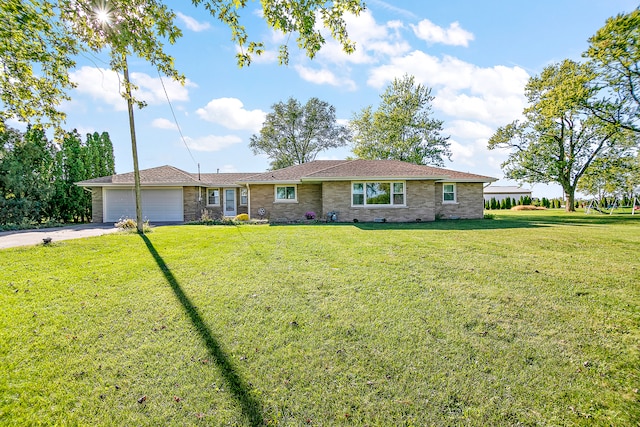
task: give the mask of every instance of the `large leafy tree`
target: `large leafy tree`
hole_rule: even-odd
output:
[[[4,145],[5,152],[0,162],[0,224],[21,224],[27,222],[40,222],[42,218],[47,216],[53,192],[55,147],[47,138],[42,128],[29,126],[24,134],[8,127],[3,133],[3,141],[10,141]]]
[[[0,132],[0,224],[42,223],[48,221],[86,221],[91,215],[91,198],[89,193],[74,184],[78,181],[113,174],[114,170],[113,157],[113,149],[108,133],[88,134],[84,143],[76,131],[65,132],[60,143],[54,143],[48,140],[41,126],[29,126],[24,133],[9,127]]]
[[[56,155],[56,177],[55,186],[56,190],[52,205],[55,207],[53,210],[56,216],[65,222],[78,221],[85,220],[90,217],[90,195],[83,189],[73,184],[86,178],[87,174],[87,166],[85,162],[85,148],[83,145],[79,134],[75,130],[65,134],[62,140],[61,146]]]
[[[621,156],[629,152],[633,146],[634,139],[618,126],[604,122],[592,114],[586,106],[599,90],[592,84],[597,77],[590,64],[581,64],[568,60],[546,67],[540,75],[531,78],[524,89],[530,106],[524,110],[525,121],[514,122],[497,130],[488,143],[488,149],[504,148],[510,151],[508,158],[502,166],[507,178],[532,183],[557,183],[562,186],[567,200],[566,207],[567,211],[575,210],[574,204],[576,187],[580,179],[598,158]]]
[[[336,119],[335,108],[326,102],[313,97],[303,105],[293,98],[289,98],[287,102],[278,102],[272,106],[273,111],[268,114],[260,132],[251,137],[249,146],[255,154],[265,154],[272,160],[271,165],[272,170],[313,161],[319,153],[327,149],[346,146],[349,138],[349,132],[346,127],[338,124]]]
[[[86,134],[86,152],[84,156],[87,172],[87,177],[82,179],[87,179],[111,175],[115,174],[115,160],[113,150],[113,145],[107,132],[98,133],[98,132]]]
[[[175,15],[163,0],[5,0],[0,3],[0,99],[4,107],[0,118],[15,118],[29,123],[41,121],[58,127],[64,119],[64,114],[58,108],[61,101],[68,98],[67,91],[74,85],[69,79],[69,71],[75,67],[74,55],[84,51],[98,51],[108,47],[111,54],[111,68],[119,72],[126,69],[125,55],[135,55],[150,62],[166,75],[182,81],[183,77],[174,67],[173,58],[164,52],[164,42],[174,43],[182,34],[175,24]],[[325,42],[322,27],[328,30],[332,37],[338,40],[346,52],[354,51],[354,44],[349,40],[343,15],[347,13],[359,14],[365,8],[362,0],[312,0],[302,1],[261,0],[262,16],[269,26],[286,34],[295,34],[297,45],[313,58]],[[214,18],[229,26],[232,42],[241,47],[237,57],[239,65],[248,65],[253,55],[262,53],[264,45],[250,37],[243,23],[242,13],[249,3],[244,0],[192,0],[193,6],[204,7]],[[288,63],[288,45],[281,45],[279,56],[281,63]]]
[[[594,196],[599,199],[606,196],[612,196],[622,198],[632,198],[636,191],[640,186],[640,156],[628,155],[623,156],[602,157],[595,160],[590,167],[581,178],[578,184],[578,191],[590,195]]]
[[[49,121],[59,126],[65,115],[58,109],[61,102],[69,98],[66,91],[73,86],[69,79],[69,69],[74,66],[73,56],[79,52],[78,43],[61,20],[55,1],[43,0],[3,0],[0,5],[0,100],[4,107],[0,112],[0,131],[4,126],[4,119],[17,118],[25,122]]]
[[[595,83],[599,91],[599,99],[593,101],[588,104],[592,112],[602,120],[619,125],[640,134],[640,8],[626,14],[620,14],[607,20],[604,26],[597,31],[589,40],[590,45],[584,56],[590,59],[597,71],[599,76]]]
[[[371,106],[365,107],[361,112],[354,115],[349,125],[354,134],[353,141],[353,152],[357,157],[365,159],[395,159],[417,164],[426,164],[440,166],[444,165],[443,157],[450,159],[451,153],[448,138],[441,135],[443,122],[432,117],[432,102],[434,98],[431,94],[431,89],[415,82],[414,76],[406,76],[393,81],[381,96],[381,103],[375,112]]]

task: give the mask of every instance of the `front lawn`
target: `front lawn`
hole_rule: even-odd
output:
[[[558,425],[639,425],[640,412],[640,217],[569,214],[557,211],[493,213],[496,219],[409,224],[369,224],[206,226],[158,227],[145,236],[121,233],[34,247],[0,250],[0,425],[370,425],[467,425],[471,426]]]

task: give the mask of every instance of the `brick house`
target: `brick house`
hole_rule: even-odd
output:
[[[483,218],[483,184],[497,181],[490,177],[392,160],[319,160],[264,173],[232,173],[192,174],[170,166],[164,166],[140,171],[142,195],[143,216],[153,222],[199,220],[205,212],[211,217],[235,216],[246,212],[250,217],[279,222],[303,220],[308,212],[314,212],[317,219],[327,219],[342,222],[361,221],[365,222],[380,221],[399,222],[432,221],[438,218]],[[79,182],[76,184],[92,191],[93,222],[113,222],[125,217],[135,218],[135,200],[133,188],[133,172]]]

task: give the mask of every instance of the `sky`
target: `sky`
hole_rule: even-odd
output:
[[[356,42],[356,53],[347,56],[331,38],[312,61],[296,47],[295,36],[288,38],[269,29],[260,16],[260,3],[253,1],[240,14],[251,39],[264,41],[267,50],[248,67],[238,68],[229,29],[202,9],[185,0],[165,1],[175,13],[183,35],[174,45],[165,44],[168,53],[174,57],[177,69],[187,77],[184,86],[160,75],[151,65],[138,58],[129,58],[130,79],[140,88],[135,95],[149,104],[144,109],[134,111],[140,169],[169,165],[191,172],[263,172],[270,166],[268,157],[253,154],[249,147],[250,136],[258,133],[265,118],[275,104],[293,97],[303,104],[313,96],[334,106],[339,123],[343,124],[368,105],[377,108],[382,93],[393,79],[412,74],[416,81],[432,89],[433,117],[443,121],[444,135],[450,136],[452,161],[444,160],[446,168],[499,178],[495,185],[513,185],[517,183],[503,179],[501,164],[508,155],[504,150],[487,150],[487,141],[497,129],[519,118],[526,105],[523,89],[530,77],[540,74],[545,66],[567,59],[580,60],[590,38],[610,16],[632,11],[639,4],[628,0],[547,0],[525,1],[501,0],[367,0],[367,9],[357,17],[345,16],[350,38]],[[69,93],[72,99],[61,106],[68,116],[64,129],[77,129],[82,136],[89,132],[108,132],[114,145],[116,173],[133,171],[133,164],[126,103],[119,93],[119,81],[122,77],[109,70],[107,54],[79,56],[71,78],[79,85]],[[558,185],[525,184],[536,197],[562,197],[562,192]],[[320,153],[317,159],[342,159],[353,155],[349,146]],[[284,42],[290,47],[290,65],[278,66],[277,49]]]

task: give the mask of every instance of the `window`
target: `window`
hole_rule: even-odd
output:
[[[456,203],[456,185],[454,184],[448,183],[450,184],[443,184],[443,203]]]
[[[275,198],[276,202],[296,202],[296,186],[275,186]]]
[[[219,189],[207,189],[207,205],[219,205],[220,203],[220,196]]]
[[[247,188],[241,188],[240,191],[240,205],[247,205],[248,203],[248,192]]]
[[[405,206],[405,186],[404,182],[354,182],[352,185],[352,206]]]

